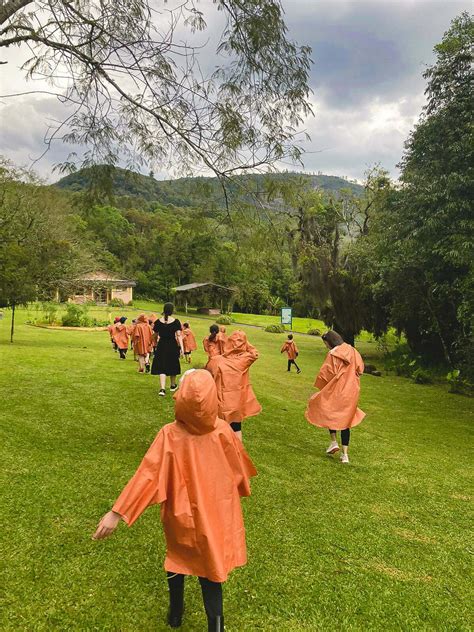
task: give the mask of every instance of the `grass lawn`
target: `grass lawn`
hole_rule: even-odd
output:
[[[249,559],[248,566],[233,572],[225,587],[226,631],[413,630],[448,631],[472,630],[469,605],[472,546],[469,541],[472,438],[473,401],[435,386],[420,386],[402,378],[362,376],[362,406],[368,418],[353,433],[349,467],[324,455],[328,434],[309,425],[303,415],[314,377],[325,355],[321,339],[296,335],[303,372],[288,374],[279,348],[285,337],[249,327],[247,333],[262,355],[252,369],[252,380],[264,413],[244,423],[244,442],[258,469],[250,498],[244,499]],[[129,530],[122,524],[113,537],[105,542],[93,542],[90,537],[98,521],[127,482],[159,428],[173,419],[171,397],[158,399],[158,378],[137,373],[132,358],[121,363],[111,349],[107,333],[48,330],[24,325],[28,312],[18,309],[18,327],[14,345],[8,344],[10,311],[0,323],[0,418],[2,422],[3,585],[5,593],[1,630],[77,630],[164,631],[167,606],[166,582],[162,568],[164,545],[157,507],[152,508]],[[187,582],[184,632],[205,630],[205,619],[197,580]],[[206,320],[189,318],[200,340],[209,326]],[[375,345],[361,342],[360,351],[373,357]],[[198,351],[194,360],[204,362],[204,352]]]

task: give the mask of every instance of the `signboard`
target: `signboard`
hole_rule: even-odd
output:
[[[284,325],[290,325],[290,329],[292,326],[292,308],[290,307],[284,307],[282,308],[281,309],[281,324]]]

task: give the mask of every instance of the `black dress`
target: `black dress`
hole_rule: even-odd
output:
[[[151,371],[152,374],[164,374],[168,376],[173,376],[181,374],[180,361],[180,348],[176,338],[176,332],[181,330],[181,324],[179,320],[175,319],[172,323],[164,323],[159,320],[155,321],[153,328],[154,332],[158,333],[159,339],[155,351]]]

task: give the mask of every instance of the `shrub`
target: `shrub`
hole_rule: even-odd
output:
[[[70,303],[66,308],[66,313],[62,317],[62,326],[69,327],[78,327],[82,326],[86,327],[91,325],[91,321],[88,316],[88,310],[86,305],[82,306]]]
[[[307,334],[309,335],[316,336],[321,336],[321,333],[319,329],[315,328],[311,328],[307,330]]]
[[[455,369],[447,374],[446,377],[449,387],[449,392],[456,394],[466,394],[464,395],[472,394],[473,386],[468,380],[463,378],[459,369]]]
[[[112,307],[124,307],[125,305],[124,301],[122,299],[118,298],[114,298],[109,301],[108,305]]]
[[[127,306],[132,307],[133,307],[133,300],[130,300],[127,304]]]
[[[57,315],[59,304],[54,302],[43,302],[41,305],[43,313],[43,318],[46,323],[50,325],[54,324]]]
[[[433,381],[431,374],[426,370],[422,368],[418,367],[413,372],[411,377],[414,382],[418,384],[431,384]]]
[[[217,318],[215,322],[218,324],[227,325],[231,325],[234,321],[231,316],[227,315],[222,315],[218,318]]]
[[[271,333],[284,333],[286,330],[284,325],[278,324],[271,324],[265,327],[265,331]]]

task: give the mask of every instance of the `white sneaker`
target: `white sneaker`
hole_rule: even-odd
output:
[[[170,392],[174,392],[178,389],[178,385],[176,383],[175,385],[171,385],[170,388]]]
[[[340,449],[338,445],[337,441],[332,441],[326,451],[326,454],[331,455],[335,453]]]
[[[349,464],[349,458],[347,454],[342,454],[340,458],[341,463],[345,464]]]
[[[162,397],[166,395],[166,393],[165,389],[160,389],[159,393],[157,394]]]

